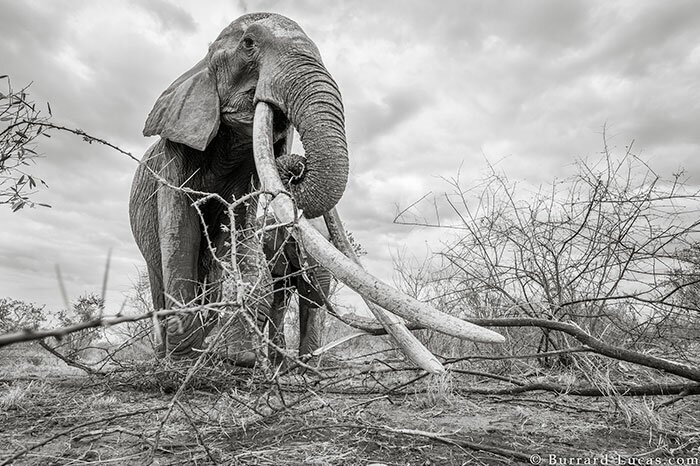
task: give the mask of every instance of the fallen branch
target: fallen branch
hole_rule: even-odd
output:
[[[569,334],[588,347],[594,352],[611,358],[628,362],[659,370],[691,380],[695,382],[700,382],[700,368],[690,366],[665,359],[608,344],[586,332],[575,324],[544,319],[530,318],[498,318],[490,319],[468,318],[469,322],[484,327],[537,327],[560,331]],[[362,330],[372,335],[382,335],[387,334],[380,325],[371,319],[361,317],[354,315],[340,315],[334,311],[332,315],[348,325]],[[410,330],[419,330],[425,328],[414,324],[406,324]]]
[[[496,319],[470,319],[471,322],[480,326],[495,327],[538,327],[561,331],[570,335],[599,354],[615,359],[625,361],[663,371],[672,374],[677,375],[695,382],[700,382],[700,368],[690,366],[608,344],[594,337],[573,323],[568,323],[544,319],[526,318],[500,318]]]
[[[664,402],[658,405],[657,408],[658,409],[664,408],[672,405],[683,399],[689,395],[691,395],[690,390],[687,389],[682,391],[677,395],[671,399]]]
[[[482,388],[463,388],[459,387],[455,390],[461,394],[506,395],[511,395],[534,391],[543,391],[576,396],[608,396],[612,394],[616,394],[622,396],[650,396],[673,395],[700,395],[700,384],[651,384],[635,386],[625,385],[614,385],[608,390],[602,390],[598,387],[586,386],[575,387],[543,382],[536,382],[528,384],[514,387],[494,389]]]
[[[106,375],[104,372],[96,370],[90,367],[80,363],[72,359],[66,357],[42,340],[38,340],[38,344],[48,352],[54,356],[58,358],[70,366],[75,367],[84,371],[92,375],[98,375],[102,376]]]
[[[458,369],[452,369],[452,372],[467,375],[471,375],[479,377],[484,377],[498,380],[510,383],[515,385],[522,386],[528,385],[524,382],[514,378],[486,372],[481,371]]]
[[[507,398],[497,395],[492,395],[492,397],[500,402],[512,402],[518,405],[528,402],[543,405],[550,407],[554,406],[579,412],[587,412],[601,414],[601,408],[597,407],[591,408],[583,406],[571,404],[553,400],[549,397],[531,398],[520,396],[512,396]]]
[[[579,346],[560,350],[522,355],[467,355],[456,358],[445,358],[444,364],[447,365],[463,361],[476,359],[481,360],[500,360],[523,359],[537,359],[566,354],[588,352],[593,352],[593,349],[583,346]]]

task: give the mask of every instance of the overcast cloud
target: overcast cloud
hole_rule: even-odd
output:
[[[392,280],[391,252],[407,247],[422,255],[428,243],[433,248],[448,232],[392,225],[396,204],[406,206],[426,193],[448,189],[440,177],[455,176],[459,168],[465,182],[478,176],[490,161],[514,177],[536,185],[565,175],[577,157],[595,156],[602,148],[601,129],[606,124],[611,146],[623,147],[633,138],[638,152],[660,173],[667,175],[685,167],[691,182],[700,185],[700,4],[696,1],[368,1],[179,1],[175,0],[87,1],[0,1],[0,75],[9,74],[16,88],[32,82],[31,94],[38,103],[50,101],[55,121],[109,140],[139,157],[154,140],[141,137],[142,124],[156,98],[174,79],[204,56],[208,45],[228,23],[247,11],[281,12],[298,22],[315,42],[344,95],[352,177],[339,207],[348,227],[368,252],[367,267],[384,279]],[[143,262],[130,233],[127,206],[134,163],[118,153],[56,132],[39,147],[46,156],[32,169],[50,185],[36,199],[53,205],[53,209],[0,210],[0,295],[60,307],[62,302],[53,266],[60,264],[70,297],[100,289],[107,252],[113,250],[108,299],[109,308],[118,308]]]

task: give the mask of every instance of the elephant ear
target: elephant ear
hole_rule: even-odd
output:
[[[147,118],[143,132],[144,136],[159,135],[168,140],[184,144],[197,150],[203,151],[218,131],[220,120],[219,100],[215,80],[212,72],[208,68],[206,58],[177,79],[161,94]]]

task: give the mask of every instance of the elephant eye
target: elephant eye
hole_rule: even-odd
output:
[[[254,40],[249,37],[245,37],[244,39],[243,37],[242,43],[243,47],[247,49],[252,49],[255,44]]]

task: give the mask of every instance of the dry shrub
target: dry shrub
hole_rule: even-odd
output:
[[[40,135],[48,136],[42,124],[48,122],[51,110],[47,103],[48,116],[44,114],[29,97],[28,92],[29,85],[16,91],[12,86],[8,76],[2,74],[0,81],[6,82],[5,92],[0,92],[0,205],[8,204],[14,212],[26,206],[32,207],[39,206],[50,207],[46,204],[36,203],[31,199],[39,186],[46,186],[45,182],[30,173],[30,168],[39,156],[35,149],[37,140]]]
[[[425,396],[417,397],[415,401],[420,408],[431,408],[437,406],[449,406],[453,404],[455,399],[458,395],[454,392],[455,380],[454,375],[448,371],[442,374],[432,374],[428,376],[423,388]]]
[[[690,361],[700,345],[699,333],[688,330],[700,326],[700,309],[697,298],[699,262],[695,240],[700,232],[700,220],[692,213],[700,210],[700,194],[687,184],[683,172],[664,178],[631,152],[631,145],[618,157],[612,155],[606,143],[601,159],[577,162],[574,175],[530,191],[492,169],[484,178],[465,189],[459,177],[446,181],[452,190],[421,210],[420,202],[397,215],[397,223],[448,228],[453,234],[442,250],[421,261],[402,253],[395,258],[396,284],[406,292],[458,317],[468,318],[531,317],[574,323],[598,339],[620,346],[678,360]],[[508,341],[494,349],[424,331],[420,337],[433,351],[450,357],[487,350],[508,356],[564,350],[580,344],[564,333],[538,328],[510,328],[503,331]],[[565,352],[539,360],[540,369],[570,367],[579,356]],[[512,370],[515,362],[489,364],[494,371]],[[440,211],[432,220],[428,212]]]

